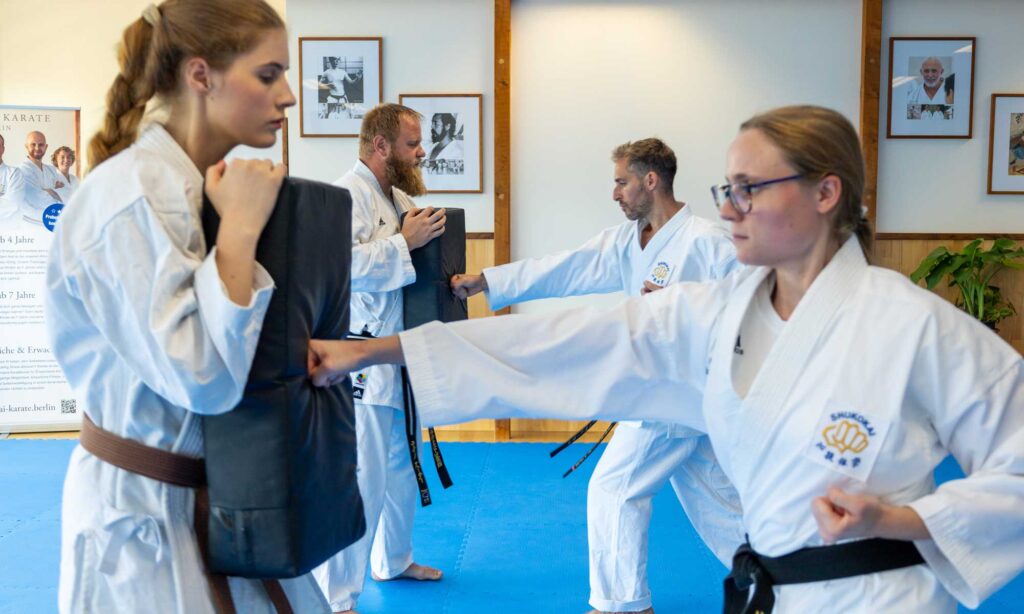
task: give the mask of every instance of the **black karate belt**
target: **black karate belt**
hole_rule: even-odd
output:
[[[405,430],[410,459],[419,490],[422,507],[429,506],[432,502],[428,486],[419,456],[418,436],[421,428],[419,424],[414,397],[407,369],[401,366],[401,374],[404,403]],[[443,488],[447,489],[452,486],[453,482],[448,471],[439,446],[434,427],[429,427],[428,432],[434,463]],[[347,338],[362,340],[376,338],[366,330],[361,333],[349,333]]]
[[[563,478],[567,477],[581,466],[593,453],[607,437],[618,422],[612,422],[604,432],[599,439],[582,458],[563,474]],[[549,457],[552,458],[582,437],[586,433],[596,424],[597,420],[592,420],[563,443],[549,453]]]
[[[913,542],[878,538],[873,538],[829,546],[804,548],[780,557],[768,557],[756,553],[748,542],[740,546],[734,555],[732,569],[724,582],[724,614],[770,614],[774,605],[773,586],[825,581],[887,571],[921,564],[925,562]]]

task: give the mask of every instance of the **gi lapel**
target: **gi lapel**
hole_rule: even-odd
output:
[[[692,215],[687,206],[679,211],[661,228],[651,238],[643,250],[639,250],[639,226],[635,242],[636,250],[636,264],[633,268],[633,283],[638,293],[645,280],[663,286],[671,283],[682,264],[685,252],[677,248],[669,250],[670,246],[675,247],[680,240],[680,233],[687,223],[691,221]]]
[[[736,437],[737,445],[750,453],[743,455],[748,458],[757,458],[753,451],[762,449],[772,439],[770,435],[791,391],[796,385],[820,339],[844,302],[855,293],[863,276],[867,270],[867,263],[856,238],[851,236],[818,276],[800,302],[767,356],[754,381],[741,409],[746,426]],[[729,311],[740,311],[738,319],[730,313],[728,339],[734,339],[747,306],[757,286],[746,289],[749,293],[742,304],[737,301],[729,307]]]
[[[400,197],[396,194],[394,202],[384,193],[372,171],[361,161],[357,161],[353,171],[365,180],[373,189],[374,193],[373,203],[376,218],[383,219],[386,223],[383,228],[379,225],[375,227],[371,236],[374,240],[385,233],[389,236],[395,233],[391,230],[400,228],[400,211],[406,210],[398,202]]]

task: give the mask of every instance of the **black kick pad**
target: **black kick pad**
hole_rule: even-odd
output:
[[[468,319],[467,300],[457,298],[450,290],[450,279],[453,275],[466,273],[466,239],[464,209],[446,208],[446,227],[444,233],[421,247],[411,251],[411,259],[416,272],[416,282],[404,287],[404,331],[431,321],[451,322]],[[404,223],[405,213],[400,220]]]
[[[307,352],[309,339],[342,339],[348,331],[351,254],[351,197],[346,189],[320,183],[286,177],[275,208],[257,246],[257,259],[273,278],[275,285],[242,401],[230,413],[204,417],[205,459],[211,510],[209,525],[209,565],[213,573],[253,578],[284,578],[301,576],[365,534],[364,510],[356,479],[356,432],[350,380],[325,388],[314,387],[307,374]],[[214,247],[220,221],[215,209],[204,196],[203,226],[208,248]]]

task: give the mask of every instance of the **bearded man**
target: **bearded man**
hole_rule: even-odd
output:
[[[426,192],[419,165],[424,156],[419,113],[407,107],[391,103],[379,105],[366,114],[361,125],[359,162],[335,184],[350,190],[352,202],[351,332],[380,336],[392,335],[403,330],[403,287],[416,281],[410,253],[445,232],[445,209],[416,208],[412,198]],[[313,571],[334,612],[352,613],[363,587],[368,559],[372,559],[372,575],[378,581],[397,579],[440,580],[441,571],[413,562],[411,538],[413,518],[419,493],[409,456],[403,415],[404,399],[400,373],[394,365],[381,365],[351,375],[356,409],[358,482],[364,505],[367,534]],[[400,224],[401,213],[407,212],[404,224]]]
[[[464,157],[463,142],[456,138],[457,121],[455,115],[448,113],[436,113],[432,116],[431,127],[432,147],[428,160],[462,160]]]

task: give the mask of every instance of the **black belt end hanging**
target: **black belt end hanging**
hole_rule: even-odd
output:
[[[408,372],[404,366],[400,370],[401,375],[404,403],[405,430],[410,459],[419,490],[422,507],[429,506],[432,502],[428,485],[420,462],[418,441],[420,428],[414,397]],[[439,446],[434,428],[430,427],[428,431],[433,459],[443,488],[447,489],[452,486],[453,482],[448,471]],[[376,338],[366,330],[361,333],[349,333],[348,338],[353,339],[369,339]]]
[[[567,477],[581,466],[605,440],[617,423],[612,421],[596,443],[591,447],[585,455],[563,474],[563,479]],[[578,440],[596,424],[597,420],[592,420],[573,435],[566,441],[549,453],[549,457],[553,458],[556,455]]]
[[[415,475],[420,493],[421,507],[429,506],[432,502],[429,490],[419,457],[419,449],[418,442],[420,429],[413,392],[407,369],[402,366],[401,373],[405,410],[405,419],[406,433],[412,467]],[[439,478],[444,489],[451,487],[453,483],[445,463],[433,428],[428,428],[432,454]]]

